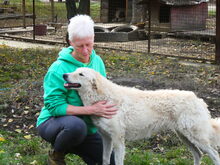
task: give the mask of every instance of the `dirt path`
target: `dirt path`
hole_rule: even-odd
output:
[[[34,43],[27,42],[17,41],[2,39],[0,39],[0,46],[3,45],[9,46],[9,47],[24,48],[22,49],[31,48],[41,48],[48,49],[52,49],[56,47],[57,49],[57,46],[51,45],[42,44]]]

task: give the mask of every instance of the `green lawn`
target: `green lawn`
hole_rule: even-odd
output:
[[[17,133],[6,131],[0,131],[0,164],[3,165],[17,164],[26,165],[32,164],[37,165],[45,165],[47,158],[47,153],[50,148],[50,145],[37,136],[32,135],[28,135],[21,133]],[[186,147],[179,144],[175,144],[178,146],[172,146],[168,143],[171,141],[164,142],[160,142],[163,144],[159,144],[152,149],[148,149],[151,145],[150,141],[151,141],[157,138],[157,136],[155,136],[148,141],[144,141],[128,143],[128,146],[126,150],[125,165],[193,165],[193,162],[191,154]],[[66,161],[68,165],[84,165],[85,163],[78,156],[70,155],[66,155]],[[210,158],[204,157],[202,161],[202,165],[212,165]]]

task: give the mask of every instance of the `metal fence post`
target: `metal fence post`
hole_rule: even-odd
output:
[[[151,0],[148,0],[148,53],[150,53],[151,43]]]
[[[216,47],[216,51],[215,60],[217,64],[220,64],[220,0],[216,0],[216,42],[215,40]]]
[[[26,11],[24,10],[26,10],[25,6],[26,8],[25,0],[22,0],[22,7],[23,21],[23,27],[26,28],[26,21],[25,14],[26,16]]]
[[[35,11],[35,0],[33,0],[33,39],[35,42],[35,18],[36,20]]]
[[[51,4],[51,19],[52,17],[51,22],[54,22],[55,15],[54,12],[54,0],[50,0]]]

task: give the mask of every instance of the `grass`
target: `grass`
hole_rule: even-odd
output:
[[[208,16],[211,17],[217,16],[216,15],[216,11],[214,10],[209,10],[208,12]]]
[[[39,23],[47,22],[51,22],[52,20],[52,14],[51,3],[46,2],[42,2],[38,0],[36,0],[35,3],[36,21]],[[54,4],[54,13],[55,17],[57,14],[58,22],[67,22],[67,18],[65,2],[62,3],[56,2]],[[98,2],[92,1],[90,4],[90,8],[91,16],[94,20],[98,21],[99,20],[100,12],[100,2]],[[14,0],[13,3],[12,1],[8,7],[12,7],[13,6],[17,7],[17,11],[15,12],[22,13],[22,1],[20,0]],[[33,13],[33,1],[31,0],[26,0],[25,4],[26,6],[26,12],[30,14],[31,13]]]
[[[0,87],[3,88],[9,88],[13,86],[13,84],[22,79],[38,79],[40,76],[41,78],[51,63],[53,61],[56,59],[56,55],[58,50],[49,50],[31,49],[26,50],[20,49],[12,49],[3,45],[3,46],[0,47],[1,50],[0,57],[2,60],[0,67]],[[11,83],[7,83],[10,79]]]
[[[17,164],[26,165],[32,164],[37,165],[45,165],[47,160],[47,153],[50,148],[50,145],[37,136],[31,135],[28,139],[26,134],[19,133],[15,133],[7,131],[0,131],[0,137],[5,138],[0,140],[0,159],[1,165]],[[155,150],[150,149],[146,149],[151,145],[149,142],[140,141],[137,146],[136,142],[129,143],[126,152],[125,165],[193,165],[192,158],[190,153],[186,147],[179,144],[176,146],[170,146],[168,142],[163,144],[163,147],[160,152]],[[78,156],[68,154],[66,157],[66,161],[68,165],[86,165]],[[204,157],[202,161],[202,165],[213,165],[208,157]],[[156,138],[156,136],[150,139],[152,140]]]
[[[51,63],[56,60],[59,49],[17,49],[8,47],[4,45],[0,45],[0,56],[1,60],[0,65],[0,105],[9,104],[9,108],[0,107],[1,122],[0,139],[0,165],[12,165],[16,164],[27,165],[43,165],[46,163],[47,155],[50,145],[36,135],[36,128],[26,129],[31,127],[29,126],[35,125],[36,119],[35,113],[39,112],[40,108],[35,107],[41,100],[37,98],[43,93],[30,94],[35,92],[39,92],[39,89],[32,88],[31,82],[42,84],[42,79]],[[155,84],[159,83],[161,88],[166,83],[172,86],[171,82],[181,80],[180,85],[195,90],[199,87],[193,81],[209,80],[209,86],[213,87],[217,80],[211,78],[215,71],[215,67],[195,67],[180,65],[176,60],[157,56],[153,56],[136,53],[131,53],[98,49],[97,53],[101,55],[106,65],[109,76],[122,77],[138,77],[145,78]],[[165,134],[154,136],[148,140],[133,142],[127,142],[125,165],[193,165],[192,155],[185,146],[180,143],[175,135]],[[85,165],[79,157],[69,154],[66,158],[68,165]],[[208,157],[204,157],[202,161],[202,165],[213,165]],[[24,112],[28,114],[30,113],[29,117],[30,123],[26,123]],[[16,118],[16,115],[21,115],[23,118]],[[19,92],[14,93],[15,89]],[[202,82],[200,87],[203,88]]]
[[[13,165],[15,164],[28,165],[32,164],[37,165],[45,165],[46,163],[47,158],[47,154],[46,154],[50,148],[50,145],[41,139],[40,137],[31,135],[28,136],[24,134],[20,133],[16,133],[5,131],[0,131],[0,137],[3,137],[4,139],[0,141],[0,159],[1,165],[7,165],[11,164]],[[79,157],[71,155],[68,155],[66,159],[68,164],[73,165],[78,165],[83,164],[83,163]]]

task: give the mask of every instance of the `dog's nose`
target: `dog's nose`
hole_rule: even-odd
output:
[[[63,79],[67,81],[68,75],[69,74],[63,74]]]

